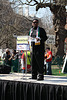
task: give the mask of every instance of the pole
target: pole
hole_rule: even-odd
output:
[[[50,43],[50,52],[51,50],[52,45]]]
[[[26,52],[26,63],[25,74],[27,74],[27,49]]]

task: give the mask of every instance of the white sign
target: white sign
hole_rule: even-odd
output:
[[[55,35],[53,35],[47,34],[48,39],[46,40],[46,44],[55,44]]]
[[[28,36],[18,36],[17,39],[17,50],[30,50],[30,47],[28,43]]]
[[[26,44],[27,45],[23,44],[17,44],[17,50],[30,50],[29,46],[30,48],[30,46]]]

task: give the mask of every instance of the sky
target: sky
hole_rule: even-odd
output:
[[[22,7],[23,8],[23,14],[25,16],[26,13],[26,16],[28,16],[28,14],[27,11],[29,9],[29,16],[33,17],[35,16],[41,19],[41,21],[46,31],[47,32],[49,33],[49,30],[53,29],[53,15],[49,7],[46,7],[46,8],[39,8],[38,11],[36,11],[36,6],[30,6],[28,7],[28,5],[24,5],[22,6],[21,4],[20,7]],[[15,12],[20,13],[18,12],[18,7],[15,9]],[[18,5],[18,2],[15,4]],[[27,7],[27,10],[26,10],[26,7]],[[16,0],[19,1],[19,0]],[[25,1],[25,0],[22,0]],[[22,9],[21,12],[22,12]],[[48,27],[46,28],[46,27]],[[10,0],[11,1],[11,0]],[[14,6],[13,6],[14,7]],[[46,29],[47,29],[47,30]]]
[[[49,7],[43,8],[39,8],[37,12],[36,10],[36,6],[29,6],[29,8],[28,8],[26,8],[30,10],[29,11],[29,16],[34,17],[35,16],[39,18],[41,18],[41,22],[43,23],[44,27],[48,26],[47,27],[48,30],[47,30],[45,30],[49,32],[50,28],[51,30],[53,27],[53,16],[52,12],[51,12]],[[23,5],[24,6],[21,5],[22,8],[23,6],[23,15],[28,13],[27,12],[26,10],[25,11],[26,7],[25,9],[25,6],[27,7],[27,5]],[[16,7],[15,11],[18,13],[18,11]],[[22,0],[24,1],[26,0]],[[17,1],[18,1],[19,0],[17,0]],[[18,3],[17,2],[17,4],[18,4]],[[49,28],[49,29],[48,29],[48,28]]]
[[[40,8],[37,12],[36,10],[36,6],[29,6],[29,16],[34,17],[34,15],[39,18],[43,17],[46,12],[47,14],[46,10],[48,10],[48,13],[51,14],[49,7],[45,8]],[[23,5],[23,14],[25,14],[25,5]],[[19,2],[17,2],[16,4],[17,6]],[[17,11],[18,13],[17,7],[15,11]],[[8,1],[12,1],[14,0],[10,0]],[[22,1],[25,2],[25,0]],[[32,3],[34,3],[33,1]],[[17,0],[17,1],[18,1],[19,0]]]

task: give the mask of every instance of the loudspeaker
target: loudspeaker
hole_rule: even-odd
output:
[[[7,65],[0,65],[0,74],[9,74],[11,70],[11,67]]]

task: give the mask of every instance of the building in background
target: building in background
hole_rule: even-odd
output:
[[[18,14],[23,15],[23,6],[21,5],[19,6],[18,7]]]

